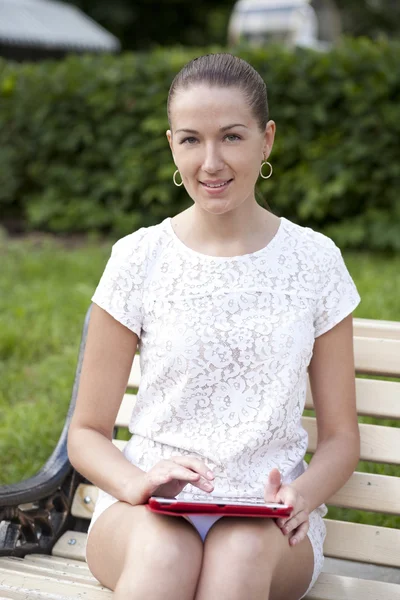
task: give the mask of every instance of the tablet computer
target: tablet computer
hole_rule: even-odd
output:
[[[156,496],[150,497],[146,506],[150,510],[157,513],[180,516],[181,515],[195,514],[200,515],[218,515],[237,516],[266,517],[277,518],[290,516],[293,507],[279,503],[267,503],[263,501],[254,501],[242,499],[214,497],[198,499],[183,500],[174,498],[168,498]]]

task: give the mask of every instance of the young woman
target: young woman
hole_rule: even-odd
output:
[[[273,172],[268,158],[272,150],[276,126],[269,120],[266,87],[258,73],[246,62],[227,53],[203,56],[188,63],[174,79],[168,96],[169,129],[166,133],[176,168],[174,184],[183,184],[194,205],[152,227],[143,227],[117,241],[94,296],[77,404],[69,434],[69,454],[72,464],[101,490],[90,525],[86,555],[90,570],[102,584],[114,590],[117,600],[194,600],[298,600],[306,595],[322,570],[323,556],[325,501],[347,481],[359,460],[359,438],[356,412],[351,313],[361,300],[336,245],[328,237],[269,212],[256,202],[254,189],[258,176],[267,177]],[[202,516],[189,519],[153,514],[144,505],[151,495],[189,497],[209,495],[283,502],[294,506],[291,516],[282,520]],[[133,435],[122,453],[111,444],[112,432],[137,347],[140,347],[141,382],[129,429]],[[309,374],[318,423],[318,447],[308,469],[304,459],[308,437],[301,423]]]

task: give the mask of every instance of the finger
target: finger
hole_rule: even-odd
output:
[[[302,499],[296,491],[289,485],[281,485],[281,486],[277,495],[277,500],[282,503],[292,507],[292,515],[296,512],[304,507]]]
[[[298,515],[301,510],[294,508],[289,517],[283,518],[284,517],[277,519],[277,525],[281,528],[282,528],[292,519]]]
[[[293,546],[304,540],[307,534],[309,527],[309,521],[307,520],[300,525],[289,540],[289,544]]]
[[[282,518],[276,519],[276,522],[279,528],[282,528],[289,519],[289,517],[285,518]]]
[[[206,479],[213,480],[215,476],[214,475],[211,470],[204,462],[199,459],[195,457],[187,456],[178,456],[173,458],[173,461],[186,467],[192,469],[196,472],[200,474]]]
[[[281,476],[280,472],[277,468],[273,468],[269,474],[267,481],[264,486],[264,498],[266,502],[275,501],[276,494],[277,494],[281,486]]]
[[[214,488],[213,482],[206,479],[200,474],[193,471],[189,468],[187,468],[183,465],[179,465],[173,461],[169,461],[170,468],[168,473],[169,477],[168,481],[175,479],[182,481],[186,481],[190,483],[194,486],[204,491],[211,492]]]
[[[286,535],[290,533],[300,526],[303,522],[308,521],[308,515],[305,511],[301,511],[293,518],[289,519],[283,527],[282,532]]]
[[[160,480],[160,484],[167,483],[175,479],[182,481],[197,482],[201,477],[201,475],[187,468],[172,461],[165,461],[162,467],[153,474],[152,479],[157,481]]]

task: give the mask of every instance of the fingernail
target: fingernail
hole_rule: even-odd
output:
[[[294,538],[292,540],[292,545],[296,545],[297,544],[297,540],[298,539]]]
[[[208,471],[207,474],[208,477],[213,478],[215,477],[213,473],[210,471]]]

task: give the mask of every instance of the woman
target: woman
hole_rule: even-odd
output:
[[[247,62],[227,54],[206,55],[188,63],[174,79],[168,97],[169,128],[167,135],[175,165],[174,184],[184,185],[194,205],[152,227],[143,227],[117,242],[93,298],[93,305],[77,403],[69,435],[69,454],[72,464],[101,490],[90,525],[86,555],[90,570],[101,583],[115,591],[115,599],[244,600],[297,600],[304,597],[322,571],[325,501],[347,481],[359,460],[359,438],[356,412],[351,313],[359,302],[359,296],[336,245],[328,237],[274,215],[255,202],[254,188],[258,176],[269,177],[273,168],[267,161],[274,143],[275,123],[268,118],[266,86],[259,75]],[[188,497],[209,495],[286,502],[294,507],[291,517],[279,520],[206,516],[188,519],[150,513],[144,505],[151,495]],[[111,444],[112,432],[138,343],[142,377],[129,428],[133,435],[122,454]],[[318,447],[308,469],[304,459],[308,438],[300,422],[305,400],[308,370],[318,422]]]

